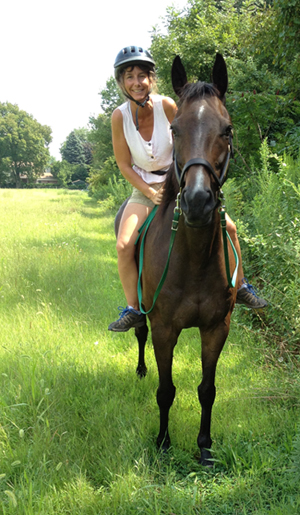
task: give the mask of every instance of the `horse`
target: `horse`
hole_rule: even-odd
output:
[[[229,284],[226,272],[220,216],[220,189],[226,178],[229,159],[232,149],[232,123],[225,106],[225,96],[228,84],[226,63],[221,55],[217,53],[212,73],[212,84],[202,82],[188,83],[184,67],[179,56],[175,57],[172,67],[172,86],[179,99],[177,114],[171,126],[174,139],[174,161],[167,174],[162,201],[149,227],[145,238],[142,274],[142,305],[150,320],[153,346],[158,369],[159,381],[157,392],[157,402],[160,414],[160,428],[156,443],[164,452],[171,446],[168,426],[169,412],[175,397],[175,388],[172,378],[173,351],[182,329],[196,326],[200,329],[201,343],[202,379],[198,389],[198,396],[201,407],[200,429],[197,440],[200,451],[200,464],[212,467],[211,413],[216,394],[215,381],[216,366],[229,332],[230,320],[236,297],[236,287]],[[165,281],[153,308],[153,298],[167,260],[174,207],[180,191],[180,209],[181,214],[175,228],[176,234]],[[148,330],[146,322],[145,326],[134,329],[139,345],[138,376],[143,377],[147,371],[144,358],[144,351]],[[234,270],[234,252],[228,243],[230,271]],[[125,202],[116,217],[116,232]]]

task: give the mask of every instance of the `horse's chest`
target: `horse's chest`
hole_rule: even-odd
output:
[[[188,297],[183,297],[179,307],[179,312],[182,313],[181,320],[182,327],[188,327],[192,326],[203,327],[210,327],[219,324],[227,315],[230,308],[230,299],[226,296],[224,291],[216,292],[209,291],[198,286],[197,290]]]
[[[169,279],[164,286],[157,300],[157,307],[160,313],[163,313],[166,320],[172,320],[174,325],[179,329],[190,327],[210,327],[218,324],[224,320],[231,308],[232,301],[230,293],[224,282],[220,279],[213,283],[207,282],[204,275],[197,279],[190,277],[186,272],[184,280],[178,276],[169,277]]]

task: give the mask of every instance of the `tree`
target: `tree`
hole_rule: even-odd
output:
[[[68,168],[69,171],[72,170],[71,177],[72,181],[79,180],[85,181],[88,175],[90,166],[92,162],[92,145],[88,138],[88,130],[84,128],[75,129],[67,136],[66,140],[62,145],[60,149],[62,160],[73,166]]]
[[[110,77],[106,83],[106,88],[100,92],[101,98],[101,105],[103,112],[97,117],[90,118],[90,131],[88,137],[93,149],[93,158],[89,180],[91,191],[95,191],[103,186],[103,184],[107,184],[110,178],[117,174],[118,170],[113,153],[111,127],[111,117],[112,113],[116,107],[124,102],[124,98],[113,77]]]
[[[74,129],[67,137],[65,142],[61,145],[60,152],[63,160],[64,160],[71,164],[85,164],[85,155],[83,145],[81,140],[78,134],[77,135]]]
[[[120,89],[117,85],[115,80],[112,76],[107,80],[105,88],[100,92],[101,98],[101,107],[103,111],[106,115],[110,117],[115,108],[122,104],[124,101],[124,97]]]
[[[39,176],[43,174],[48,163],[50,156],[48,146],[52,140],[51,135],[51,127],[39,124],[32,116],[15,105],[8,103],[0,103],[0,184],[20,187],[21,183],[21,175],[25,175],[29,183],[33,183]]]
[[[59,161],[57,160],[53,157],[51,157],[49,162],[49,166],[51,173],[57,180],[60,187],[66,187],[71,184],[72,180],[72,174],[74,170],[74,167],[78,166],[76,165],[72,165],[66,161],[65,160]]]
[[[111,121],[110,117],[105,114],[101,114],[96,118],[90,118],[90,124],[91,130],[89,136],[90,141],[93,147],[93,168],[101,168],[104,164],[107,158],[113,155],[112,139],[111,128]]]

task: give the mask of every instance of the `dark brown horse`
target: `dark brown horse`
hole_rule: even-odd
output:
[[[226,277],[219,208],[220,188],[226,177],[230,151],[232,127],[229,115],[224,105],[225,94],[227,89],[227,72],[225,62],[221,55],[217,54],[213,70],[213,84],[199,82],[191,84],[187,83],[185,71],[179,57],[175,58],[172,69],[173,88],[179,97],[178,113],[172,124],[174,139],[174,163],[169,170],[165,186],[164,198],[146,235],[142,276],[143,296],[143,306],[146,311],[151,308],[155,292],[162,275],[167,259],[175,200],[181,187],[181,213],[166,279],[152,311],[148,315],[151,325],[153,343],[159,376],[157,399],[160,412],[160,427],[157,444],[165,450],[170,446],[168,426],[169,411],[175,396],[175,388],[172,378],[173,349],[183,328],[199,327],[202,345],[202,381],[198,388],[198,395],[202,410],[200,429],[197,442],[201,452],[200,463],[211,466],[211,439],[210,432],[212,407],[215,399],[215,375],[217,362],[228,335],[231,315],[235,303],[236,289],[230,288]],[[144,350],[148,330],[146,326],[135,330],[139,343],[139,361],[137,371],[140,376],[145,375]],[[229,247],[230,267],[234,269],[234,257]]]

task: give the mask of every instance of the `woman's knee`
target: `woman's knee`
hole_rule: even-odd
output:
[[[126,258],[130,258],[128,259],[134,258],[135,250],[135,246],[133,242],[131,240],[127,241],[121,238],[117,239],[116,249],[119,257]]]

